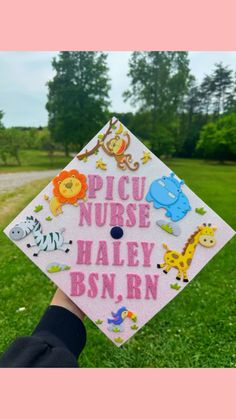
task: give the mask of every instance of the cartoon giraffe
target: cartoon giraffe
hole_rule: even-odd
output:
[[[191,264],[195,251],[196,247],[198,243],[205,247],[209,248],[215,245],[216,241],[214,237],[214,232],[218,229],[210,224],[206,225],[205,222],[202,226],[198,226],[198,230],[193,233],[189,238],[183,249],[182,253],[169,249],[167,245],[164,242],[163,246],[166,250],[164,257],[165,262],[161,264],[157,264],[157,268],[164,268],[163,272],[166,274],[173,268],[177,269],[178,271],[176,278],[177,280],[181,280],[182,276],[184,282],[188,282],[187,270]]]

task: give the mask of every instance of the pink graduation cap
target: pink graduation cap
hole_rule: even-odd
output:
[[[114,116],[87,145],[5,229],[6,235],[58,286],[76,303],[107,337],[119,347],[138,331],[171,300],[178,295],[206,264],[234,235],[234,231],[180,179],[118,120]]]

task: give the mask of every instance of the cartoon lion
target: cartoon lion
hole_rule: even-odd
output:
[[[48,194],[43,197],[49,201],[49,206],[51,211],[54,216],[56,216],[62,213],[62,205],[68,203],[77,206],[77,201],[80,199],[85,199],[86,189],[87,191],[86,176],[78,172],[78,171],[74,169],[69,171],[64,170],[57,176],[53,179],[53,186],[54,184],[53,194],[54,196],[49,200]]]

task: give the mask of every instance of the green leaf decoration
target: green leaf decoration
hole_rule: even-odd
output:
[[[94,155],[97,155],[99,152],[99,150],[95,150],[94,153]]]
[[[34,211],[35,212],[37,213],[38,212],[42,210],[43,208],[43,206],[41,205],[36,205]]]
[[[52,217],[50,216],[49,216],[44,219],[47,221],[52,221]]]
[[[173,230],[172,227],[167,224],[164,224],[160,226],[162,229],[170,234],[173,234]]]
[[[195,212],[200,215],[204,215],[207,211],[203,208],[205,207],[200,207],[202,208],[195,208]]]
[[[55,266],[52,266],[46,270],[50,273],[60,272],[61,271],[61,267],[57,265],[53,265]]]
[[[112,127],[113,131],[114,130],[116,129],[116,125],[113,124]]]
[[[135,324],[131,326],[132,331],[133,330],[137,330],[138,328],[139,327]]]
[[[175,283],[176,284],[170,284],[170,288],[171,288],[178,291],[181,287],[179,284]]]
[[[103,320],[99,319],[98,318],[95,322],[96,325],[101,325],[103,322]]]
[[[119,327],[115,327],[111,330],[116,333],[120,332],[120,328]]]
[[[120,337],[118,337],[113,340],[117,343],[122,343],[123,341],[124,340]]]
[[[99,134],[98,137],[99,139],[103,139],[104,138],[104,134]]]

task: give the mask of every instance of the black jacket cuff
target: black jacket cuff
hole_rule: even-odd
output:
[[[84,325],[82,321],[74,314],[65,308],[58,306],[52,305],[47,308],[44,314],[39,323],[32,334],[34,336],[40,336],[46,332],[50,333],[60,340],[65,347],[77,358],[83,349],[86,343],[86,330]]]

